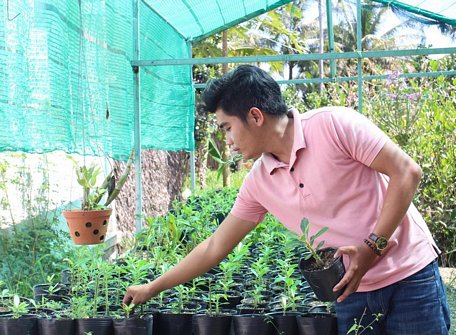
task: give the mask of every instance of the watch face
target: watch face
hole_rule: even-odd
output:
[[[387,247],[388,243],[388,241],[383,237],[379,237],[376,242],[377,248],[381,250],[383,250]]]

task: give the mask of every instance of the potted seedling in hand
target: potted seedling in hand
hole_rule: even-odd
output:
[[[321,241],[315,246],[316,239],[324,234],[328,229],[328,227],[324,227],[315,234],[309,237],[309,222],[307,218],[303,218],[301,222],[301,228],[302,234],[299,238],[309,252],[309,253],[300,260],[299,267],[301,272],[313,290],[318,299],[322,301],[334,301],[342,294],[343,289],[333,293],[333,288],[343,277],[345,273],[344,265],[341,257],[333,258],[337,248],[322,248],[326,241]]]
[[[97,166],[93,165],[89,166],[79,166],[77,162],[70,157],[74,161],[78,184],[83,188],[83,195],[81,209],[77,210],[65,210],[63,214],[68,224],[71,236],[75,244],[83,245],[103,243],[105,239],[106,235],[109,218],[112,212],[110,206],[115,198],[119,195],[120,191],[127,179],[133,161],[134,151],[132,150],[125,168],[117,182],[112,171],[107,175],[101,185],[97,187],[97,179],[101,171]]]

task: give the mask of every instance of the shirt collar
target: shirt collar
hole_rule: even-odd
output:
[[[291,113],[293,118],[294,135],[292,151],[290,157],[289,164],[280,161],[275,158],[272,154],[268,153],[263,153],[261,159],[263,163],[269,174],[272,174],[274,170],[279,168],[286,167],[290,168],[294,165],[297,155],[298,150],[306,148],[306,146],[302,124],[301,120],[301,116],[297,110],[293,108],[289,113]]]

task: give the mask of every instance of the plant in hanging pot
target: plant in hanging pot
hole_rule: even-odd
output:
[[[326,241],[320,241],[317,246],[314,246],[315,240],[327,231],[329,227],[324,227],[314,235],[309,237],[309,222],[307,218],[303,218],[301,222],[301,228],[302,234],[299,238],[309,252],[309,253],[300,260],[299,267],[301,272],[319,300],[324,301],[334,301],[342,294],[343,289],[333,293],[333,288],[343,277],[345,273],[345,268],[341,257],[333,258],[337,248],[322,248]]]
[[[109,218],[112,212],[112,208],[108,208],[119,194],[128,177],[131,167],[133,161],[134,151],[132,150],[125,168],[117,182],[112,171],[106,177],[101,185],[97,187],[97,179],[101,171],[96,165],[86,166],[80,166],[74,159],[69,157],[74,161],[78,184],[83,187],[83,197],[81,205],[81,209],[63,211],[63,215],[67,221],[71,237],[75,244],[81,245],[96,244],[102,243],[105,241]],[[105,201],[103,200],[107,193],[107,197]]]

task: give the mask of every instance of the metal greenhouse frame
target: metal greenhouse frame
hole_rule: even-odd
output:
[[[456,54],[456,47],[366,51],[362,49],[361,20],[365,4],[390,7],[419,21],[454,28],[456,20],[395,0],[356,0],[356,52],[335,52],[332,0],[325,0],[328,50],[321,53],[265,56],[192,58],[192,44],[283,5],[304,0],[104,0],[56,0],[52,1],[32,0],[14,0],[0,4],[1,21],[0,26],[0,118],[3,130],[0,134],[0,151],[17,151],[40,154],[57,151],[84,156],[100,156],[126,161],[134,145],[135,151],[135,229],[142,230],[143,208],[141,149],[156,149],[166,151],[186,150],[191,153],[191,188],[195,188],[195,90],[205,84],[195,84],[192,77],[192,64],[212,64],[325,60],[330,74],[324,78],[281,80],[281,84],[333,83],[351,81],[358,83],[359,110],[363,108],[362,91],[363,82],[375,79],[386,79],[387,75],[369,75],[363,72],[362,64],[364,59],[421,55]],[[349,77],[338,76],[335,62],[342,59],[357,61],[357,74]],[[450,71],[407,73],[399,76],[410,77],[456,75],[456,68]]]
[[[363,82],[375,79],[386,79],[388,75],[363,75],[362,60],[369,58],[395,57],[425,55],[448,54],[456,54],[456,47],[440,48],[423,48],[399,50],[362,51],[361,36],[362,0],[357,0],[357,52],[334,52],[334,36],[332,10],[332,0],[326,0],[327,26],[329,51],[325,53],[261,56],[227,57],[192,58],[170,59],[140,59],[139,30],[139,0],[134,0],[134,27],[133,31],[134,47],[134,58],[131,63],[135,77],[135,150],[136,154],[135,165],[136,171],[140,172],[141,164],[140,157],[141,139],[140,135],[141,131],[140,78],[139,69],[143,67],[150,67],[207,64],[242,63],[288,61],[321,60],[330,60],[330,78],[321,78],[286,80],[277,81],[281,84],[326,83],[332,82],[357,81],[358,85],[358,105],[361,112],[363,107],[362,92]],[[393,0],[372,0],[390,6],[396,6],[402,9],[448,25],[456,26],[456,20]],[[357,76],[347,77],[337,77],[335,59],[358,59]],[[142,204],[141,173],[136,173],[136,212],[137,216],[136,227],[137,231],[142,230]],[[423,72],[400,74],[400,77],[434,77],[442,75],[456,75],[456,69],[451,71]],[[191,185],[193,190],[195,186],[195,164],[193,152],[191,152]],[[240,22],[236,22],[229,26],[223,26],[211,33],[222,31]],[[204,87],[203,83],[198,85],[193,84],[193,89]],[[203,35],[193,41],[200,40],[208,36]],[[191,51],[191,41],[187,41],[188,47]],[[292,1],[281,1],[284,4]]]

